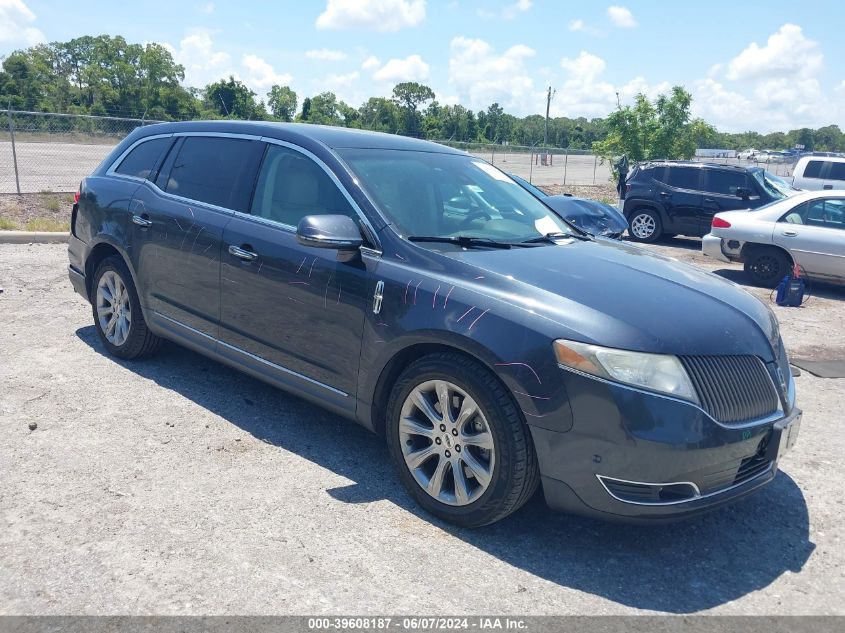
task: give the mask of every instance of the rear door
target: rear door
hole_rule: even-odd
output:
[[[668,170],[667,182],[668,186],[659,192],[659,200],[663,205],[669,220],[669,225],[663,228],[669,232],[690,235],[700,235],[702,209],[701,176],[703,169],[694,167],[679,166],[671,165]]]
[[[171,325],[178,324],[211,337],[217,337],[219,318],[220,257],[223,228],[237,209],[244,212],[247,208],[262,145],[257,139],[198,135],[186,135],[177,139],[154,182],[147,181],[135,194],[132,205],[136,239],[133,256],[139,292],[146,307]]]
[[[702,192],[702,211],[699,217],[699,235],[704,235],[709,232],[713,216],[719,212],[745,209],[749,208],[749,201],[737,195],[737,189],[750,189],[746,171],[728,169],[704,168],[703,173]]]
[[[788,249],[798,263],[810,274],[830,277],[845,278],[845,198],[831,198],[811,201],[803,204],[788,213],[777,223],[774,234],[774,242]]]
[[[335,250],[303,246],[296,240],[296,227],[303,216],[323,214],[345,214],[358,221],[359,217],[327,167],[306,151],[291,145],[271,142],[267,145],[249,214],[236,213],[223,232],[224,247],[221,274],[221,311],[220,352],[300,388],[307,390],[344,408],[354,406],[354,399],[346,396],[355,393],[366,302],[368,273],[361,258],[348,262],[339,262]]]

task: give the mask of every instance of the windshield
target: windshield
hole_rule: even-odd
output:
[[[767,171],[761,170],[752,171],[754,177],[757,181],[768,193],[776,198],[781,199],[793,195],[796,191],[793,187],[783,180]]]
[[[573,230],[561,218],[504,173],[479,159],[467,155],[376,149],[339,149],[338,153],[357,176],[387,220],[404,236],[475,237],[499,241],[521,241],[553,233],[574,234]]]
[[[547,194],[529,182],[524,179],[513,174],[508,174],[509,176],[524,188],[537,197],[542,199],[548,197],[548,194]]]

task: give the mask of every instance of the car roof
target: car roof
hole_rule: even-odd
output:
[[[185,132],[201,132],[257,135],[292,142],[296,142],[305,139],[318,142],[332,149],[348,148],[417,151],[456,154],[464,155],[464,152],[433,142],[397,135],[348,128],[300,123],[284,123],[278,122],[217,120],[165,123],[146,126],[141,131],[141,136]]]
[[[704,162],[685,160],[649,160],[643,161],[638,164],[641,168],[660,166],[680,166],[696,168],[715,168],[739,171],[747,171],[761,168],[750,166],[730,165],[718,163]]]
[[[845,162],[845,157],[840,156],[822,155],[805,155],[800,158],[799,161],[809,162],[810,161],[819,161],[836,162],[840,163]]]

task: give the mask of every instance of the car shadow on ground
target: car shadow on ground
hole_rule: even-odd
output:
[[[556,584],[597,595],[629,607],[671,613],[691,613],[725,604],[768,586],[786,571],[800,572],[815,547],[810,541],[808,511],[801,491],[787,474],[780,472],[773,483],[740,503],[685,523],[641,526],[607,523],[548,511],[539,492],[523,509],[497,524],[476,530],[458,528],[442,522],[419,509],[403,489],[392,468],[384,442],[365,429],[230,368],[168,342],[156,357],[143,361],[127,362],[108,357],[114,362],[196,403],[263,441],[279,446],[355,482],[347,486],[326,490],[331,497],[346,503],[365,503],[385,499],[508,564]],[[108,356],[92,325],[77,330],[77,336],[94,351]]]

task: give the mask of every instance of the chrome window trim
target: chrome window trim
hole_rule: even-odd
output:
[[[684,504],[712,497],[723,494],[754,481],[772,472],[774,464],[770,463],[768,467],[763,471],[751,478],[736,484],[714,491],[702,495],[697,485],[693,482],[686,481],[682,482],[660,483],[639,482],[621,479],[597,474],[595,475],[607,493],[613,498],[623,503],[641,506],[667,506]],[[645,502],[626,500],[619,497],[610,491],[604,480],[605,479],[638,485],[649,486],[686,485],[691,485],[698,492],[694,497],[687,499],[672,501]]]
[[[654,391],[639,388],[619,382],[599,377],[558,363],[559,368],[581,376],[642,394],[661,398],[683,404],[695,408],[720,427],[731,430],[739,430],[774,422],[786,416],[780,396],[778,396],[778,407],[776,411],[768,416],[738,424],[728,424],[718,421],[699,405],[693,402]],[[767,370],[766,372],[775,393],[779,393]]]
[[[148,179],[135,176],[117,173],[116,169],[129,153],[142,143],[156,139],[173,137],[175,133],[168,133],[166,134],[158,134],[143,137],[134,142],[112,162],[106,172],[107,176],[115,176],[142,182],[148,181]]]
[[[298,372],[277,364],[225,342],[206,333],[196,329],[153,309],[155,315],[165,320],[201,336],[227,348],[242,354],[273,368],[315,385],[323,388],[344,397],[348,397],[349,394]]]

